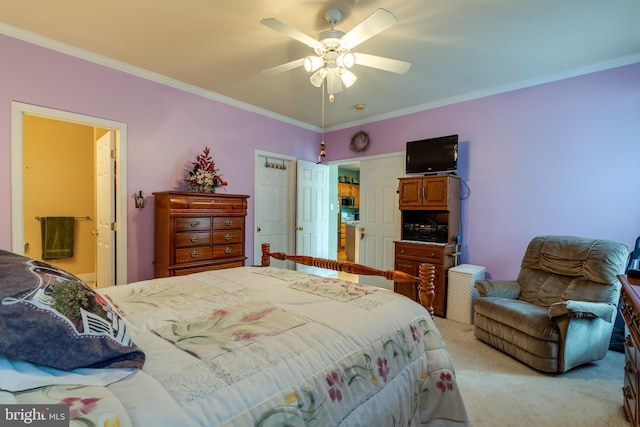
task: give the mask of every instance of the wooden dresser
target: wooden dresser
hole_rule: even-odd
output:
[[[217,269],[244,266],[246,258],[245,253],[245,218],[247,214],[247,200],[249,196],[245,195],[169,191],[152,193],[155,197],[155,246],[154,277],[167,277]]]
[[[623,391],[624,409],[627,419],[632,426],[640,426],[640,398],[638,385],[640,381],[640,353],[638,346],[640,343],[640,279],[636,278],[629,278],[625,275],[617,276],[622,284],[622,302],[620,310],[626,325],[626,335],[624,343],[625,351],[625,370]]]

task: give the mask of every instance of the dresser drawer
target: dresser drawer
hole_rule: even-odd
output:
[[[210,230],[211,226],[211,218],[207,217],[195,217],[191,218],[176,218],[176,231],[180,232],[182,231],[205,230]]]
[[[221,245],[235,243],[242,243],[242,230],[228,230],[226,231],[215,231],[213,234],[213,245]]]
[[[627,359],[625,361],[625,378],[624,380],[625,386],[629,386],[632,392],[633,392],[634,398],[637,398],[638,390],[638,372],[636,366],[631,360]]]
[[[213,226],[214,230],[231,229],[241,229],[243,223],[244,217],[214,217],[213,220]]]
[[[192,248],[176,249],[176,263],[183,263],[199,261],[207,260],[211,260],[213,252],[212,248],[210,247],[196,247]]]
[[[634,389],[632,385],[628,382],[629,378],[629,375],[625,374],[624,381],[624,385],[622,389],[623,393],[624,405],[625,411],[628,415],[630,419],[628,420],[632,426],[637,425],[636,422],[638,414],[637,411],[637,389]]]
[[[241,256],[243,252],[242,244],[230,244],[226,245],[217,245],[213,246],[213,257],[217,259],[220,258],[234,257]]]
[[[170,209],[188,210],[191,209],[213,209],[214,207],[212,200],[206,198],[188,197],[177,197],[170,200]]]
[[[230,212],[242,212],[246,210],[246,201],[241,198],[219,198],[212,201],[214,209],[227,211]]]
[[[182,232],[175,234],[175,245],[177,248],[199,246],[207,246],[211,244],[211,232]]]
[[[416,245],[396,243],[395,252],[396,258],[401,258],[414,260],[422,262],[426,262],[438,264],[443,264],[445,248],[441,247],[416,244]]]
[[[636,348],[635,343],[631,335],[628,332],[626,336],[625,335],[624,345],[626,360],[629,360],[636,365],[640,367],[640,360],[638,360],[638,352]]]

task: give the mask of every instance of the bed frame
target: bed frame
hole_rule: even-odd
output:
[[[269,266],[271,257],[278,260],[286,260],[309,266],[360,275],[380,276],[395,282],[412,282],[418,284],[418,294],[420,302],[429,312],[432,318],[434,314],[433,307],[433,302],[435,295],[435,288],[434,284],[435,274],[435,266],[432,264],[424,263],[419,266],[419,277],[414,276],[404,272],[396,270],[391,270],[385,271],[354,263],[343,261],[332,260],[308,256],[288,255],[281,252],[270,252],[270,243],[263,243],[261,265],[265,267]]]

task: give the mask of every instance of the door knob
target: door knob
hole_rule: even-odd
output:
[[[95,236],[99,235],[98,234],[98,230],[94,230],[90,232],[92,233],[91,234]]]
[[[256,229],[257,232],[260,232],[261,230],[260,226],[259,228],[258,226]]]
[[[303,227],[300,226],[298,227],[297,228],[298,231],[303,231]]]

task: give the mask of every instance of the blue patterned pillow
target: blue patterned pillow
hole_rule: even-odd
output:
[[[0,355],[13,359],[23,360],[64,370],[80,368],[140,368],[145,359],[144,353],[131,341],[123,321],[105,300],[75,276],[49,264],[0,249]]]

